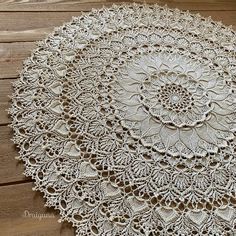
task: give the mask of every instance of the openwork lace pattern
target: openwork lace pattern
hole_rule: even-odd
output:
[[[9,111],[13,120],[14,136],[13,140],[20,149],[20,158],[25,164],[25,176],[31,176],[35,181],[35,189],[44,193],[47,206],[52,206],[60,211],[61,220],[72,222],[78,236],[96,235],[100,236],[211,235],[233,235],[236,231],[236,156],[235,152],[236,148],[236,34],[232,29],[210,19],[166,7],[133,4],[95,10],[78,17],[58,28],[44,40],[38,43],[38,47],[25,62],[19,79],[14,84],[15,91],[12,98],[12,105]]]

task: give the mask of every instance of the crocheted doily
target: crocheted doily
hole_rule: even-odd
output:
[[[38,43],[38,47],[24,63],[24,67],[19,80],[14,85],[13,104],[9,111],[13,119],[14,141],[20,149],[20,158],[26,164],[25,176],[31,176],[35,181],[35,189],[42,191],[47,201],[45,205],[59,209],[62,221],[72,222],[78,236],[97,235],[101,236],[208,235],[233,235],[236,231],[236,141],[235,137],[236,123],[236,34],[232,29],[210,19],[166,7],[133,4],[95,10],[78,17],[58,28],[44,40]]]

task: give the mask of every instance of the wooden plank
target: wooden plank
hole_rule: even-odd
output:
[[[11,140],[13,134],[12,129],[6,126],[0,126],[0,185],[6,183],[13,183],[19,181],[29,181],[30,179],[31,178],[27,178],[23,175],[24,167],[23,163],[15,159],[15,157],[19,155],[15,146]]]
[[[48,28],[39,28],[31,30],[12,31],[0,31],[0,43],[3,42],[16,42],[35,41],[40,40],[43,38],[52,31],[54,27],[50,27]]]
[[[6,110],[7,109],[9,108],[10,104],[10,100],[9,96],[11,95],[13,91],[12,85],[11,83],[15,80],[13,79],[10,79],[6,80],[0,80],[0,125],[9,124],[10,120],[10,118]],[[0,154],[1,156],[1,152]]]
[[[71,20],[72,16],[79,16],[82,14],[79,12],[0,12],[0,28],[1,32],[5,32],[9,33],[13,32],[32,31],[38,29],[47,29],[53,27],[59,26],[66,22]],[[221,18],[222,20],[226,19],[224,24],[228,24],[229,18],[234,24],[236,20],[236,12],[234,11],[191,11],[195,13],[199,12],[201,14]]]
[[[236,11],[223,11],[219,12],[215,11],[200,11],[199,12],[203,17],[207,17],[211,16],[212,19],[216,21],[220,21],[227,26],[232,25],[234,30],[236,30]],[[192,12],[197,13],[198,11],[194,11]]]
[[[54,27],[62,25],[63,23],[71,20],[72,16],[78,16],[82,13],[76,12],[0,12],[0,42],[13,42],[30,41],[34,41],[43,39],[46,35],[52,31]],[[213,19],[217,20],[221,20],[224,24],[229,25],[233,25],[236,30],[236,11],[192,11],[195,13],[199,12],[201,14],[205,16],[212,16]]]
[[[34,236],[38,235],[51,236],[74,236],[74,231],[70,223],[58,223],[59,215],[55,210],[44,207],[44,200],[41,193],[32,191],[33,183],[25,183],[16,185],[0,187],[0,202],[1,208],[0,215],[1,235],[12,236]]]
[[[72,16],[78,16],[82,14],[79,12],[0,12],[0,42],[8,42],[29,41],[33,41],[40,40],[53,30],[53,28],[61,25],[65,22],[71,21]]]
[[[113,3],[119,4],[122,1],[116,0],[82,0],[78,1],[70,0],[69,1],[65,0],[44,0],[40,1],[32,0],[3,0],[0,4],[0,11],[88,11],[92,8],[99,8],[104,5],[109,6]],[[225,0],[227,1],[219,0],[161,0],[123,0],[122,2],[132,3],[130,2],[144,3],[144,2],[152,4],[155,3],[162,5],[166,4],[170,7],[178,7],[179,9],[188,10],[186,9],[193,10],[236,10],[236,1],[232,0]]]
[[[0,12],[0,27],[1,31],[15,31],[32,30],[40,28],[46,28],[51,27],[58,26],[67,21],[71,20],[72,16],[78,16],[82,14],[79,12]]]
[[[72,0],[67,1],[65,0],[45,0],[38,2],[40,1],[28,0],[30,1],[24,0],[20,1],[14,0],[5,0],[0,3],[0,11],[25,11],[23,12],[32,11],[42,11],[40,12],[48,11],[57,12],[64,11],[62,12],[69,11],[89,11],[93,8],[100,8],[104,6],[110,6],[114,3],[119,4],[119,1],[94,0],[80,0],[76,1]],[[131,2],[133,1],[126,0],[125,1]]]
[[[0,71],[1,71],[0,75],[0,79],[5,78],[14,78],[18,76],[23,64],[23,60],[30,56],[31,51],[36,47],[36,43],[34,42],[23,42],[25,43],[19,42],[15,42],[17,43],[0,43]]]

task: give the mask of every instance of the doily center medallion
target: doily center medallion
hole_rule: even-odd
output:
[[[167,152],[171,155],[178,156],[184,156],[190,158],[194,156],[205,156],[209,153],[216,153],[219,147],[227,147],[227,141],[234,138],[233,132],[235,128],[234,119],[234,103],[230,96],[231,90],[214,71],[210,69],[208,65],[174,53],[167,55],[160,53],[161,54],[145,55],[137,59],[134,63],[130,63],[126,68],[122,68],[121,72],[114,83],[114,100],[113,104],[117,111],[117,115],[121,120],[122,124],[129,129],[133,137],[140,139],[145,146],[150,146],[161,152]],[[227,101],[228,106],[220,106]],[[163,70],[163,63],[167,69]],[[168,55],[172,55],[175,59],[172,58]]]
[[[145,80],[141,88],[141,95],[140,99],[146,107],[146,110],[150,111],[151,114],[158,119],[167,124],[178,127],[186,127],[193,126],[199,123],[205,119],[210,110],[210,100],[206,97],[209,95],[204,95],[204,89],[193,80],[190,82],[188,77],[183,75],[179,75],[174,73],[170,73],[166,72],[166,74],[162,73],[158,75],[152,75],[150,80]],[[205,108],[206,111],[199,109],[195,108],[195,113],[193,110],[197,104]],[[187,114],[190,110],[193,114],[191,118]],[[196,94],[196,87],[199,94]],[[164,76],[167,76],[166,80],[165,81]],[[160,82],[161,79],[164,79],[164,81]],[[178,79],[179,76],[182,79]],[[207,105],[209,108],[207,111]],[[184,114],[186,115],[184,118]]]
[[[39,43],[38,47],[24,64],[20,79],[14,85],[13,103],[10,112],[13,118],[14,142],[20,147],[20,156],[26,167],[25,174],[35,179],[36,189],[43,192],[49,206],[53,206],[60,211],[61,220],[66,220],[74,224],[78,236],[97,235],[105,236],[168,235],[225,235],[234,233],[236,215],[235,208],[235,183],[236,179],[235,146],[235,116],[236,101],[235,92],[236,64],[235,51],[236,45],[235,32],[220,24],[196,15],[157,6],[146,6],[134,4],[94,10],[90,13],[74,19],[58,29],[45,40]]]

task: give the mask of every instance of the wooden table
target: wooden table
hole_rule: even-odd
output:
[[[42,194],[32,191],[33,184],[31,178],[25,178],[22,174],[24,169],[23,164],[14,158],[18,155],[16,149],[11,141],[12,133],[11,129],[7,125],[11,122],[6,111],[10,103],[8,95],[11,95],[12,91],[11,83],[17,79],[19,70],[22,68],[22,61],[30,55],[30,51],[36,47],[35,41],[43,39],[56,26],[60,26],[62,23],[70,20],[72,16],[79,16],[83,10],[85,12],[93,8],[99,8],[103,6],[110,6],[114,3],[119,4],[118,0],[113,1],[109,0],[80,0],[76,1],[50,0],[42,0],[38,4],[36,0],[0,0],[0,236],[37,236],[41,235],[46,236],[71,236],[75,233],[69,223],[58,224],[58,213],[51,209],[45,208]],[[227,25],[232,25],[236,31],[236,0],[175,0],[163,1],[147,0],[146,3],[158,3],[162,5],[166,4],[170,7],[177,7],[181,9],[199,13],[204,16],[211,16],[215,20],[221,21]],[[145,2],[140,0],[135,2]]]

